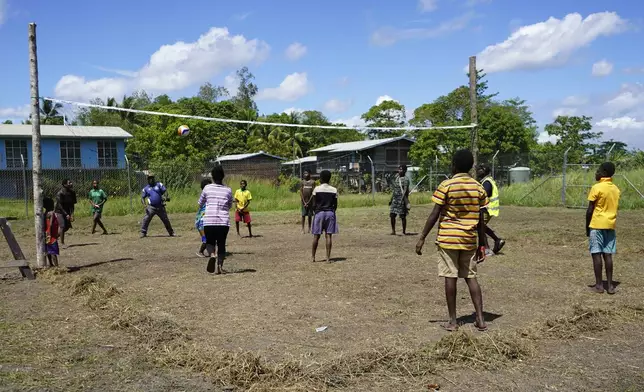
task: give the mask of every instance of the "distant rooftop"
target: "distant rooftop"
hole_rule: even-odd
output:
[[[41,125],[41,137],[46,138],[80,138],[103,139],[128,139],[134,137],[121,128],[117,127],[91,126],[77,126],[55,125]],[[0,124],[0,138],[5,137],[32,137],[32,125],[12,124]]]
[[[312,163],[317,162],[317,156],[308,156],[310,157],[305,157],[290,161],[282,163],[284,165],[297,165],[307,163]]]
[[[236,154],[220,156],[217,161],[238,161],[259,156],[265,156],[281,160],[286,160],[284,158],[266,153],[261,151],[254,153]]]
[[[312,152],[349,152],[366,150],[386,144],[394,142],[401,140],[406,140],[411,142],[415,142],[415,140],[404,136],[399,137],[371,140],[360,141],[343,143],[338,143],[326,146],[309,151]]]

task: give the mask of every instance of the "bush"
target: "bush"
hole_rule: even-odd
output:
[[[293,176],[289,176],[282,174],[281,173],[278,180],[280,185],[281,186],[285,187],[291,192],[298,192],[300,188],[301,184],[301,180],[298,178]]]
[[[162,182],[169,189],[186,189],[190,188],[201,179],[201,171],[202,165],[187,159],[178,158],[170,161],[156,162],[150,165],[151,172],[155,175],[156,179]]]

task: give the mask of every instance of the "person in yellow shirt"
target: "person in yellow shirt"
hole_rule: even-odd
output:
[[[252,233],[251,224],[251,217],[249,209],[249,206],[252,200],[251,192],[247,188],[247,183],[245,179],[240,182],[240,189],[236,190],[234,197],[237,206],[236,209],[235,216],[237,235],[240,236],[240,222],[243,222],[247,224],[249,235],[249,239],[253,237]]]
[[[589,238],[589,249],[592,257],[596,282],[591,291],[598,293],[604,293],[602,278],[602,258],[605,265],[607,280],[607,294],[614,294],[615,290],[612,279],[613,271],[613,256],[616,252],[616,220],[620,194],[620,189],[611,181],[616,169],[612,162],[604,162],[598,169],[595,176],[598,182],[591,188],[588,197],[589,204],[586,215],[586,233]]]

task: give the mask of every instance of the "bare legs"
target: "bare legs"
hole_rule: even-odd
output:
[[[449,321],[444,327],[449,331],[454,331],[458,329],[458,324],[456,316],[457,284],[457,278],[445,278],[445,293],[448,307]],[[476,278],[465,279],[468,286],[470,294],[475,310],[476,316],[475,327],[480,330],[486,330],[487,326],[484,319],[483,308],[483,302],[481,289]]]
[[[326,261],[330,263],[330,258],[332,247],[332,234],[325,234],[326,246]],[[312,262],[316,262],[316,253],[321,235],[314,235],[314,237],[312,245]]]
[[[595,279],[595,284],[591,290],[597,293],[603,293],[604,291],[602,276],[602,272],[603,263],[605,266],[607,281],[607,290],[608,294],[614,294],[615,291],[612,278],[613,276],[613,263],[612,254],[601,253],[597,253],[592,255],[593,264]]]

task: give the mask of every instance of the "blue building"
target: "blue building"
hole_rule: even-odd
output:
[[[60,187],[62,179],[72,179],[77,185],[78,190],[83,193],[90,187],[92,179],[99,179],[108,187],[111,194],[128,194],[128,174],[125,156],[125,142],[133,136],[119,127],[109,127],[51,125],[41,125],[42,176],[42,184],[44,195],[52,197]],[[31,171],[33,162],[32,141],[32,125],[0,124],[0,199],[30,199],[33,194],[33,188]]]
[[[132,138],[131,134],[118,127],[78,126],[54,125],[41,125],[41,131],[42,169],[121,169],[126,167],[125,156],[125,146],[126,140]],[[24,158],[27,168],[32,168],[33,157],[31,145],[32,125],[0,124],[0,170],[22,169]]]

